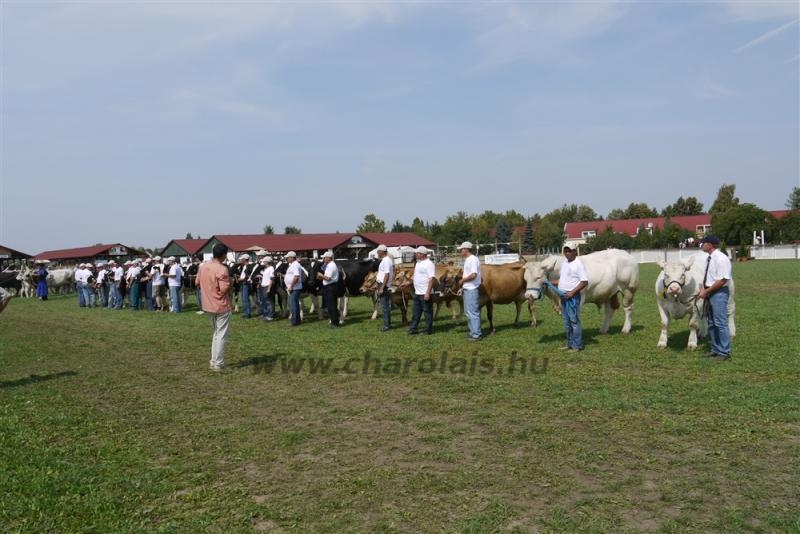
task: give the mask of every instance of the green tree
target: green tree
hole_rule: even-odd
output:
[[[771,241],[774,224],[774,218],[766,211],[751,203],[744,203],[732,207],[724,211],[712,215],[712,226],[716,235],[729,246],[749,245],[752,241],[753,231],[760,232],[764,230],[767,241]]]
[[[713,216],[723,213],[730,209],[740,205],[740,200],[735,195],[736,184],[723,184],[719,189],[716,198],[709,211],[713,219]]]
[[[419,217],[415,217],[412,222],[411,227],[410,226],[412,232],[418,235],[426,238],[431,239],[432,237],[429,232],[428,228],[428,224]]]
[[[384,221],[376,216],[374,213],[369,213],[364,216],[363,222],[356,228],[356,233],[384,233],[386,230],[386,226]]]
[[[412,231],[412,227],[405,225],[401,222],[402,221],[396,220],[393,225],[391,229],[391,232],[408,232]]]
[[[273,235],[274,233],[274,229],[272,225],[266,224],[263,229],[263,233],[266,235]]]
[[[526,222],[524,226],[524,231],[522,239],[522,253],[527,254],[531,254],[535,252],[534,234],[533,227],[533,221],[529,218]]]
[[[794,187],[785,205],[788,209],[793,210],[800,210],[800,187]]]
[[[800,242],[800,209],[795,209],[779,219],[775,220],[773,225],[772,240],[784,244]]]
[[[645,203],[635,203],[631,202],[625,209],[615,209],[608,213],[607,219],[612,220],[646,218],[657,217],[658,213],[656,209],[651,207]]]
[[[614,232],[611,226],[607,226],[603,231],[588,239],[582,249],[584,253],[594,252],[614,248],[624,250],[630,250],[636,248],[636,242],[634,238],[627,234]]]
[[[543,217],[561,228],[568,222],[573,222],[592,221],[602,219],[590,206],[573,204],[569,205],[565,204],[561,207],[550,212]]]
[[[507,218],[503,217],[499,219],[495,228],[495,237],[498,244],[498,249],[500,252],[504,252],[512,248],[509,244],[511,240],[513,231],[513,227]]]
[[[664,208],[662,211],[662,216],[680,216],[699,215],[703,213],[703,204],[696,197],[692,196],[685,198],[681,195],[674,203]]]
[[[455,244],[473,238],[473,218],[464,211],[459,211],[455,214],[447,216],[444,222],[441,226],[441,230],[438,236],[438,241],[446,245]]]
[[[289,225],[291,226],[285,226],[284,233],[287,234],[301,234],[302,230],[298,227]]]

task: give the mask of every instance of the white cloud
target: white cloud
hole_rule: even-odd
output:
[[[748,49],[761,44],[777,36],[798,23],[797,19],[788,22],[770,30],[750,41],[739,47],[735,50],[736,54],[742,52]]]
[[[472,68],[476,71],[488,70],[520,61],[538,61],[551,60],[566,45],[604,33],[627,12],[628,6],[617,2],[565,2],[561,3],[536,3],[488,4],[478,14],[481,18],[481,25],[490,25],[475,37],[479,58]]]

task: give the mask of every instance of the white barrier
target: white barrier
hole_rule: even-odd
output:
[[[750,257],[756,259],[800,259],[800,246],[796,245],[775,245],[771,246],[767,245],[758,247],[754,246],[750,248]]]

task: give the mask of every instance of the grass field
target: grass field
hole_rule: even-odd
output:
[[[234,531],[307,532],[751,531],[800,532],[800,263],[787,260],[736,264],[738,333],[731,362],[718,363],[684,350],[689,331],[685,321],[673,326],[668,350],[655,349],[660,327],[653,289],[657,268],[644,265],[631,336],[620,335],[621,313],[614,318],[611,335],[598,335],[600,315],[593,306],[583,309],[588,348],[581,354],[564,354],[561,320],[546,305],[539,308],[540,327],[511,328],[512,306],[498,308],[498,333],[478,344],[465,343],[466,328],[440,314],[433,337],[407,336],[402,328],[383,334],[370,319],[365,299],[354,299],[346,327],[334,332],[312,317],[300,329],[236,317],[228,353],[229,370],[220,374],[208,371],[210,326],[203,316],[79,309],[73,297],[55,298],[47,302],[14,300],[0,319],[0,442],[0,531]],[[281,358],[330,357],[340,370],[350,358],[362,359],[367,350],[384,365],[392,358],[473,358],[489,358],[504,374],[421,373],[413,362],[407,374],[369,374],[321,373],[281,373]],[[537,356],[537,374],[507,373],[511,351],[529,360]]]

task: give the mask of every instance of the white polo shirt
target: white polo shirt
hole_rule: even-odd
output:
[[[424,295],[427,291],[429,280],[435,276],[435,267],[433,263],[430,259],[427,258],[417,262],[415,266],[413,278],[413,283],[416,295]]]
[[[121,266],[117,266],[113,271],[113,278],[115,282],[120,282],[122,279],[124,274],[124,270]]]
[[[339,275],[339,271],[338,267],[334,261],[329,261],[325,268],[324,276],[329,277],[329,280],[323,278],[323,285],[326,286],[338,282]]]
[[[588,282],[588,274],[580,258],[577,258],[570,262],[565,259],[562,263],[559,280],[558,288],[563,291],[570,291],[576,288],[581,281]]]
[[[474,273],[478,275],[473,279],[468,281],[463,284],[463,289],[470,290],[478,289],[482,282],[480,265],[480,261],[476,255],[472,254],[465,259],[463,269],[463,276],[466,277]]]
[[[151,268],[152,284],[155,286],[159,286],[164,284],[164,277],[162,271],[162,264],[156,264]]]
[[[182,270],[181,266],[176,263],[170,267],[169,271],[168,286],[171,287],[181,287],[182,285],[183,270]]]
[[[268,265],[262,270],[262,274],[261,287],[270,287],[272,283],[272,278],[274,275],[274,268],[272,265]]]
[[[731,262],[728,256],[716,248],[710,255],[710,261],[708,264],[708,271],[706,279],[706,285],[710,286],[720,279],[731,280]]]
[[[301,289],[301,267],[298,261],[295,260],[290,263],[289,264],[284,278],[287,289],[292,288],[290,290]],[[298,277],[297,282],[291,285],[295,277]]]
[[[394,265],[391,259],[386,255],[380,262],[378,269],[376,281],[382,282],[387,274],[386,282],[385,286],[389,286],[392,284],[394,275]]]

